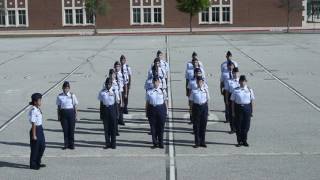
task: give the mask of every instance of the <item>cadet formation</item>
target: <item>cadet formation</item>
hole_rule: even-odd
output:
[[[232,54],[229,50],[226,54],[226,59],[221,65],[220,86],[220,90],[225,107],[225,122],[229,124],[230,128],[230,134],[236,134],[237,147],[243,146],[248,147],[248,133],[250,126],[251,117],[253,116],[253,101],[255,98],[253,91],[247,84],[247,79],[245,75],[240,75],[240,70],[237,62],[232,59]],[[126,126],[122,114],[128,114],[128,107],[129,97],[132,79],[132,71],[125,56],[121,55],[120,59],[113,64],[113,68],[108,70],[106,78],[97,94],[97,100],[100,104],[100,118],[103,123],[105,143],[104,149],[116,149],[117,143],[117,136],[120,136],[119,131],[119,125]],[[144,86],[145,92],[145,111],[150,127],[150,132],[152,144],[151,149],[164,148],[164,129],[168,116],[168,77],[170,70],[169,64],[162,52],[158,51],[153,60],[148,71]],[[191,60],[186,62],[185,76],[186,82],[186,95],[190,114],[189,123],[193,127],[194,141],[193,148],[206,148],[206,130],[209,113],[210,111],[208,106],[210,99],[208,83],[210,79],[206,77],[205,67],[198,57],[197,53],[193,52],[191,56]],[[62,128],[64,145],[61,149],[75,149],[74,139],[75,127],[76,121],[78,117],[77,109],[78,101],[77,96],[72,92],[70,83],[66,81],[62,86],[62,92],[56,97],[57,112],[57,116]],[[40,163],[45,150],[45,137],[42,125],[43,122],[41,108],[42,95],[39,93],[32,94],[30,104],[32,107],[28,114],[28,118],[31,125],[30,134],[30,145],[31,149],[30,160],[30,168],[37,170],[47,165]]]

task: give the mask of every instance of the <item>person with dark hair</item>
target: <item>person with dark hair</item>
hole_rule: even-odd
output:
[[[202,147],[206,148],[207,147],[205,139],[206,129],[208,117],[208,104],[210,99],[208,87],[204,82],[204,81],[203,77],[197,77],[197,88],[192,90],[190,97],[190,98],[193,103],[192,107],[193,121],[193,128],[195,140],[195,144],[193,147],[195,148]]]
[[[234,66],[233,62],[229,61],[227,64],[227,69],[229,70],[225,73],[223,73],[221,77],[220,90],[224,98],[225,110],[225,121],[226,119],[225,123],[229,123],[230,121],[229,116],[231,112],[227,111],[229,110],[227,103],[228,96],[227,98],[226,93],[227,91],[225,85],[228,81],[228,80],[233,79],[232,73],[234,68],[236,67]]]
[[[117,74],[115,70],[116,69],[109,69],[109,75],[107,79],[109,78],[112,80],[112,87],[116,89],[118,93],[119,98],[120,96],[120,100],[118,103],[117,101],[116,112],[116,135],[118,136],[120,135],[118,130],[118,126],[119,122],[118,123],[120,116],[119,105],[121,100],[122,93],[120,93],[121,87],[120,88],[120,83],[118,83],[117,78]],[[106,88],[104,83],[103,89],[104,88]],[[106,83],[107,80],[104,82]],[[102,106],[104,106],[103,104]]]
[[[198,54],[195,52],[192,53],[192,57],[191,61],[188,61],[187,64],[186,70],[193,69],[194,67],[192,66],[194,66],[192,62],[193,59],[198,59]],[[199,64],[202,68],[203,66],[203,65],[201,61],[199,61]]]
[[[124,81],[123,76],[121,72],[121,63],[118,61],[117,60],[114,64],[114,68],[116,77],[115,77],[117,85],[119,89],[120,102],[118,104],[118,109],[117,107],[118,115],[118,124],[121,125],[125,125],[125,123],[123,119],[123,115],[124,101],[124,97],[122,95],[124,91]]]
[[[121,55],[120,59],[121,67],[121,71],[124,81],[124,90],[122,94],[124,102],[123,101],[124,106],[123,111],[124,114],[128,114],[128,103],[130,87],[132,79],[132,74],[131,67],[127,64],[127,60],[125,56],[123,55]]]
[[[31,102],[28,104],[32,106],[32,107],[28,114],[28,119],[32,126],[29,133],[30,139],[30,146],[31,150],[30,157],[30,169],[38,170],[43,167],[47,167],[46,166],[45,164],[41,164],[41,160],[45,150],[45,138],[43,129],[42,125],[43,121],[42,113],[40,108],[42,99],[42,95],[39,93],[33,93],[31,97]]]
[[[167,90],[167,85],[165,79],[167,76],[165,70],[161,68],[160,61],[160,59],[159,58],[155,58],[151,70],[149,70],[148,75],[148,79],[153,79],[154,77],[158,77],[160,80],[160,88],[165,89],[163,90]]]
[[[228,108],[227,111],[229,112],[228,115],[230,117],[228,117],[230,124],[230,134],[232,134],[236,132],[235,120],[234,119],[232,116],[232,102],[230,98],[234,90],[240,86],[239,81],[239,70],[238,68],[234,68],[232,72],[232,79],[230,79],[224,82],[225,96],[226,107]]]
[[[64,150],[68,148],[73,150],[75,148],[74,143],[74,138],[75,124],[77,117],[77,109],[78,101],[76,96],[74,93],[70,92],[70,83],[66,80],[63,84],[62,88],[63,92],[58,95],[56,100],[56,104],[58,108],[58,119],[61,123],[63,131],[64,139],[64,146],[62,149]]]
[[[167,85],[168,83],[168,75],[170,70],[169,63],[168,64],[167,60],[162,52],[163,51],[158,50],[157,53],[157,58],[161,59],[160,60],[160,66],[165,72],[166,76],[165,79]]]
[[[198,87],[197,83],[197,79],[198,77],[202,77],[204,78],[202,71],[202,69],[200,68],[195,68],[193,74],[192,72],[193,77],[191,78],[190,76],[188,83],[187,90],[188,88],[187,93],[189,94],[187,94],[189,102],[189,106],[190,120],[189,124],[193,124],[192,109],[192,105],[193,103],[191,97],[190,98],[192,90],[199,88]]]
[[[165,90],[160,88],[160,81],[159,77],[153,77],[153,80],[154,88],[147,91],[146,96],[146,112],[150,114],[146,115],[150,117],[151,125],[152,141],[153,145],[151,148],[153,149],[158,147],[162,149],[164,148],[163,140],[164,128],[165,123],[167,114],[167,100],[168,102],[167,94]]]
[[[113,86],[113,83],[111,78],[107,78],[105,84],[105,88],[100,91],[98,95],[98,100],[103,102],[103,107],[102,111],[104,111],[103,121],[105,137],[105,145],[104,149],[113,148],[111,149],[116,149],[116,136],[117,128],[116,111],[117,105],[120,101],[120,99],[118,89]]]
[[[249,145],[247,141],[248,132],[250,128],[250,124],[251,118],[253,115],[253,101],[255,98],[255,96],[252,89],[247,86],[247,81],[246,76],[242,75],[241,75],[239,79],[239,82],[240,86],[234,90],[230,98],[232,102],[232,114],[233,118],[235,118],[236,129],[237,141],[238,142],[237,147],[244,146],[248,147]]]

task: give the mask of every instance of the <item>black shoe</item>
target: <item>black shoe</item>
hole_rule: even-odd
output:
[[[46,167],[46,164],[40,164],[40,168],[42,168]]]
[[[103,149],[108,149],[110,147],[108,146],[104,146]]]
[[[189,125],[192,125],[194,123],[192,122],[188,122]]]
[[[74,150],[76,148],[74,146],[70,146],[69,149]]]
[[[249,145],[246,141],[245,143],[244,141],[243,146],[248,147],[249,147]]]
[[[30,169],[35,170],[39,170],[41,168],[39,167],[30,167]]]
[[[151,145],[151,149],[153,149],[157,148],[157,145],[155,143],[152,147]]]
[[[204,148],[207,148],[207,146],[208,145],[204,144],[199,145]]]
[[[228,133],[230,134],[234,134],[236,132],[232,130]]]
[[[152,133],[150,132],[148,132],[148,135],[152,135]]]
[[[159,145],[160,150],[161,149],[164,149],[164,145]]]
[[[123,122],[120,123],[120,122],[117,124],[125,126],[125,123]]]
[[[111,149],[116,149],[116,146],[112,146]]]
[[[236,147],[239,147],[243,145],[243,143],[242,142],[238,142],[238,144],[236,144]]]
[[[120,136],[120,135],[117,131],[116,136]]]
[[[193,148],[198,148],[200,146],[197,145],[193,145]]]
[[[63,148],[62,146],[62,150],[66,150],[67,148],[65,145]]]

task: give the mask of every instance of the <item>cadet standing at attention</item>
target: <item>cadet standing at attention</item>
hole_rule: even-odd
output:
[[[125,56],[123,55],[121,55],[120,59],[121,67],[121,71],[124,81],[124,90],[122,94],[124,102],[122,103],[124,104],[123,111],[124,114],[128,114],[128,106],[129,92],[132,79],[132,74],[131,67],[127,64],[127,60]]]
[[[123,76],[121,72],[121,63],[118,61],[117,60],[114,64],[114,66],[116,77],[116,82],[119,88],[120,100],[117,110],[118,110],[118,124],[121,125],[125,125],[123,118],[123,113],[124,101],[124,97],[122,95],[124,91],[124,81]]]
[[[186,83],[186,96],[187,96],[189,100],[189,104],[190,120],[189,124],[192,124],[192,105],[190,101],[190,97],[191,89],[189,88],[190,82],[190,81],[194,80],[195,76],[195,69],[200,69],[203,78],[205,73],[203,67],[201,66],[197,57],[194,57],[192,60],[191,66],[187,69],[185,73]],[[199,73],[198,71],[197,73]]]
[[[206,148],[207,146],[205,140],[206,129],[208,117],[208,103],[210,98],[209,94],[208,87],[204,82],[204,79],[201,77],[197,77],[197,89],[193,89],[191,93],[190,98],[191,99],[193,103],[192,107],[193,121],[194,119],[193,127],[195,139],[195,143],[194,148],[202,147]]]
[[[62,88],[63,92],[59,94],[56,100],[56,104],[58,107],[58,119],[61,123],[63,131],[64,137],[64,146],[62,149],[64,150],[68,148],[73,150],[75,148],[74,145],[74,138],[75,124],[77,117],[77,109],[78,101],[75,95],[75,94],[70,92],[70,83],[66,80],[63,84]]]
[[[34,93],[31,97],[31,102],[28,104],[32,105],[32,107],[28,114],[28,119],[32,126],[29,133],[30,137],[30,146],[31,150],[30,159],[30,169],[39,170],[41,166],[42,167],[46,167],[46,165],[45,164],[41,164],[41,160],[45,150],[45,138],[42,125],[43,118],[42,117],[42,113],[40,109],[42,97],[43,96],[39,93]]]
[[[193,74],[192,72],[193,76],[192,78],[189,78],[188,83],[187,92],[188,90],[187,94],[189,102],[189,106],[190,120],[189,124],[193,124],[192,107],[193,102],[192,101],[190,97],[191,95],[191,93],[193,89],[197,89],[198,85],[197,84],[197,78],[199,77],[203,77],[202,70],[199,68],[195,68]]]
[[[150,116],[151,124],[152,141],[153,145],[151,148],[153,149],[158,147],[162,149],[164,148],[163,140],[164,128],[165,123],[167,114],[167,101],[168,101],[166,92],[165,90],[160,88],[160,81],[159,77],[154,76],[156,77],[153,77],[154,88],[150,90],[147,91],[146,96],[146,109],[147,107],[146,112],[151,113],[147,116]]]
[[[165,59],[164,55],[159,49],[157,53],[157,58],[161,59],[160,60],[160,64],[161,68],[165,71],[166,76],[165,79],[167,85],[168,83],[168,75],[170,70],[169,67],[169,62],[168,64],[167,59]]]
[[[238,142],[237,147],[239,147],[242,145],[248,147],[249,145],[247,142],[247,137],[250,126],[251,117],[253,116],[253,101],[255,98],[254,94],[252,89],[247,86],[247,80],[245,76],[241,75],[239,79],[239,81],[240,87],[236,88],[233,92],[230,99],[231,99],[232,103],[232,115],[235,119],[236,124],[237,128],[236,127],[237,140]]]
[[[221,64],[221,69],[220,86],[220,91],[224,101],[225,105],[225,119],[226,119],[225,123],[228,123],[229,121],[229,114],[226,102],[225,91],[224,86],[226,81],[227,81],[230,79],[232,79],[232,70],[234,67],[238,67],[238,66],[237,62],[233,61],[232,58],[232,54],[229,50],[226,55],[226,59],[228,59]]]
[[[225,88],[225,100],[227,109],[228,115],[228,119],[230,123],[230,134],[232,134],[236,132],[236,128],[234,119],[232,115],[232,102],[230,98],[234,90],[240,86],[239,81],[239,72],[238,68],[234,68],[232,72],[232,79],[225,81],[224,90]]]
[[[148,75],[148,79],[153,79],[153,77],[158,77],[160,81],[160,88],[161,88],[165,90],[167,89],[167,85],[165,80],[166,76],[165,70],[161,68],[160,64],[160,60],[159,58],[155,58],[151,70],[149,70]]]
[[[117,126],[116,113],[117,103],[119,103],[120,99],[118,90],[112,84],[112,80],[111,78],[107,78],[105,84],[105,88],[100,91],[98,96],[98,100],[103,102],[103,106],[104,105],[102,110],[104,115],[103,118],[104,129],[105,137],[105,144],[106,142],[104,149],[113,148],[111,149],[116,149],[116,138]]]

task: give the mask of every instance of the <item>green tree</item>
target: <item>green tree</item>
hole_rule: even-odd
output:
[[[287,18],[286,20],[287,28],[286,32],[289,33],[290,29],[291,17],[292,13],[296,11],[302,11],[303,9],[301,0],[278,0],[279,2],[279,6],[277,7],[282,8],[286,10]]]
[[[87,15],[93,17],[94,30],[94,34],[97,34],[97,27],[96,23],[97,15],[106,15],[107,12],[109,8],[107,1],[108,0],[85,0],[85,6]]]
[[[208,0],[177,0],[178,3],[177,8],[178,10],[182,12],[190,14],[189,15],[189,20],[190,32],[192,32],[192,20],[193,16],[204,10],[210,6],[210,1]]]

